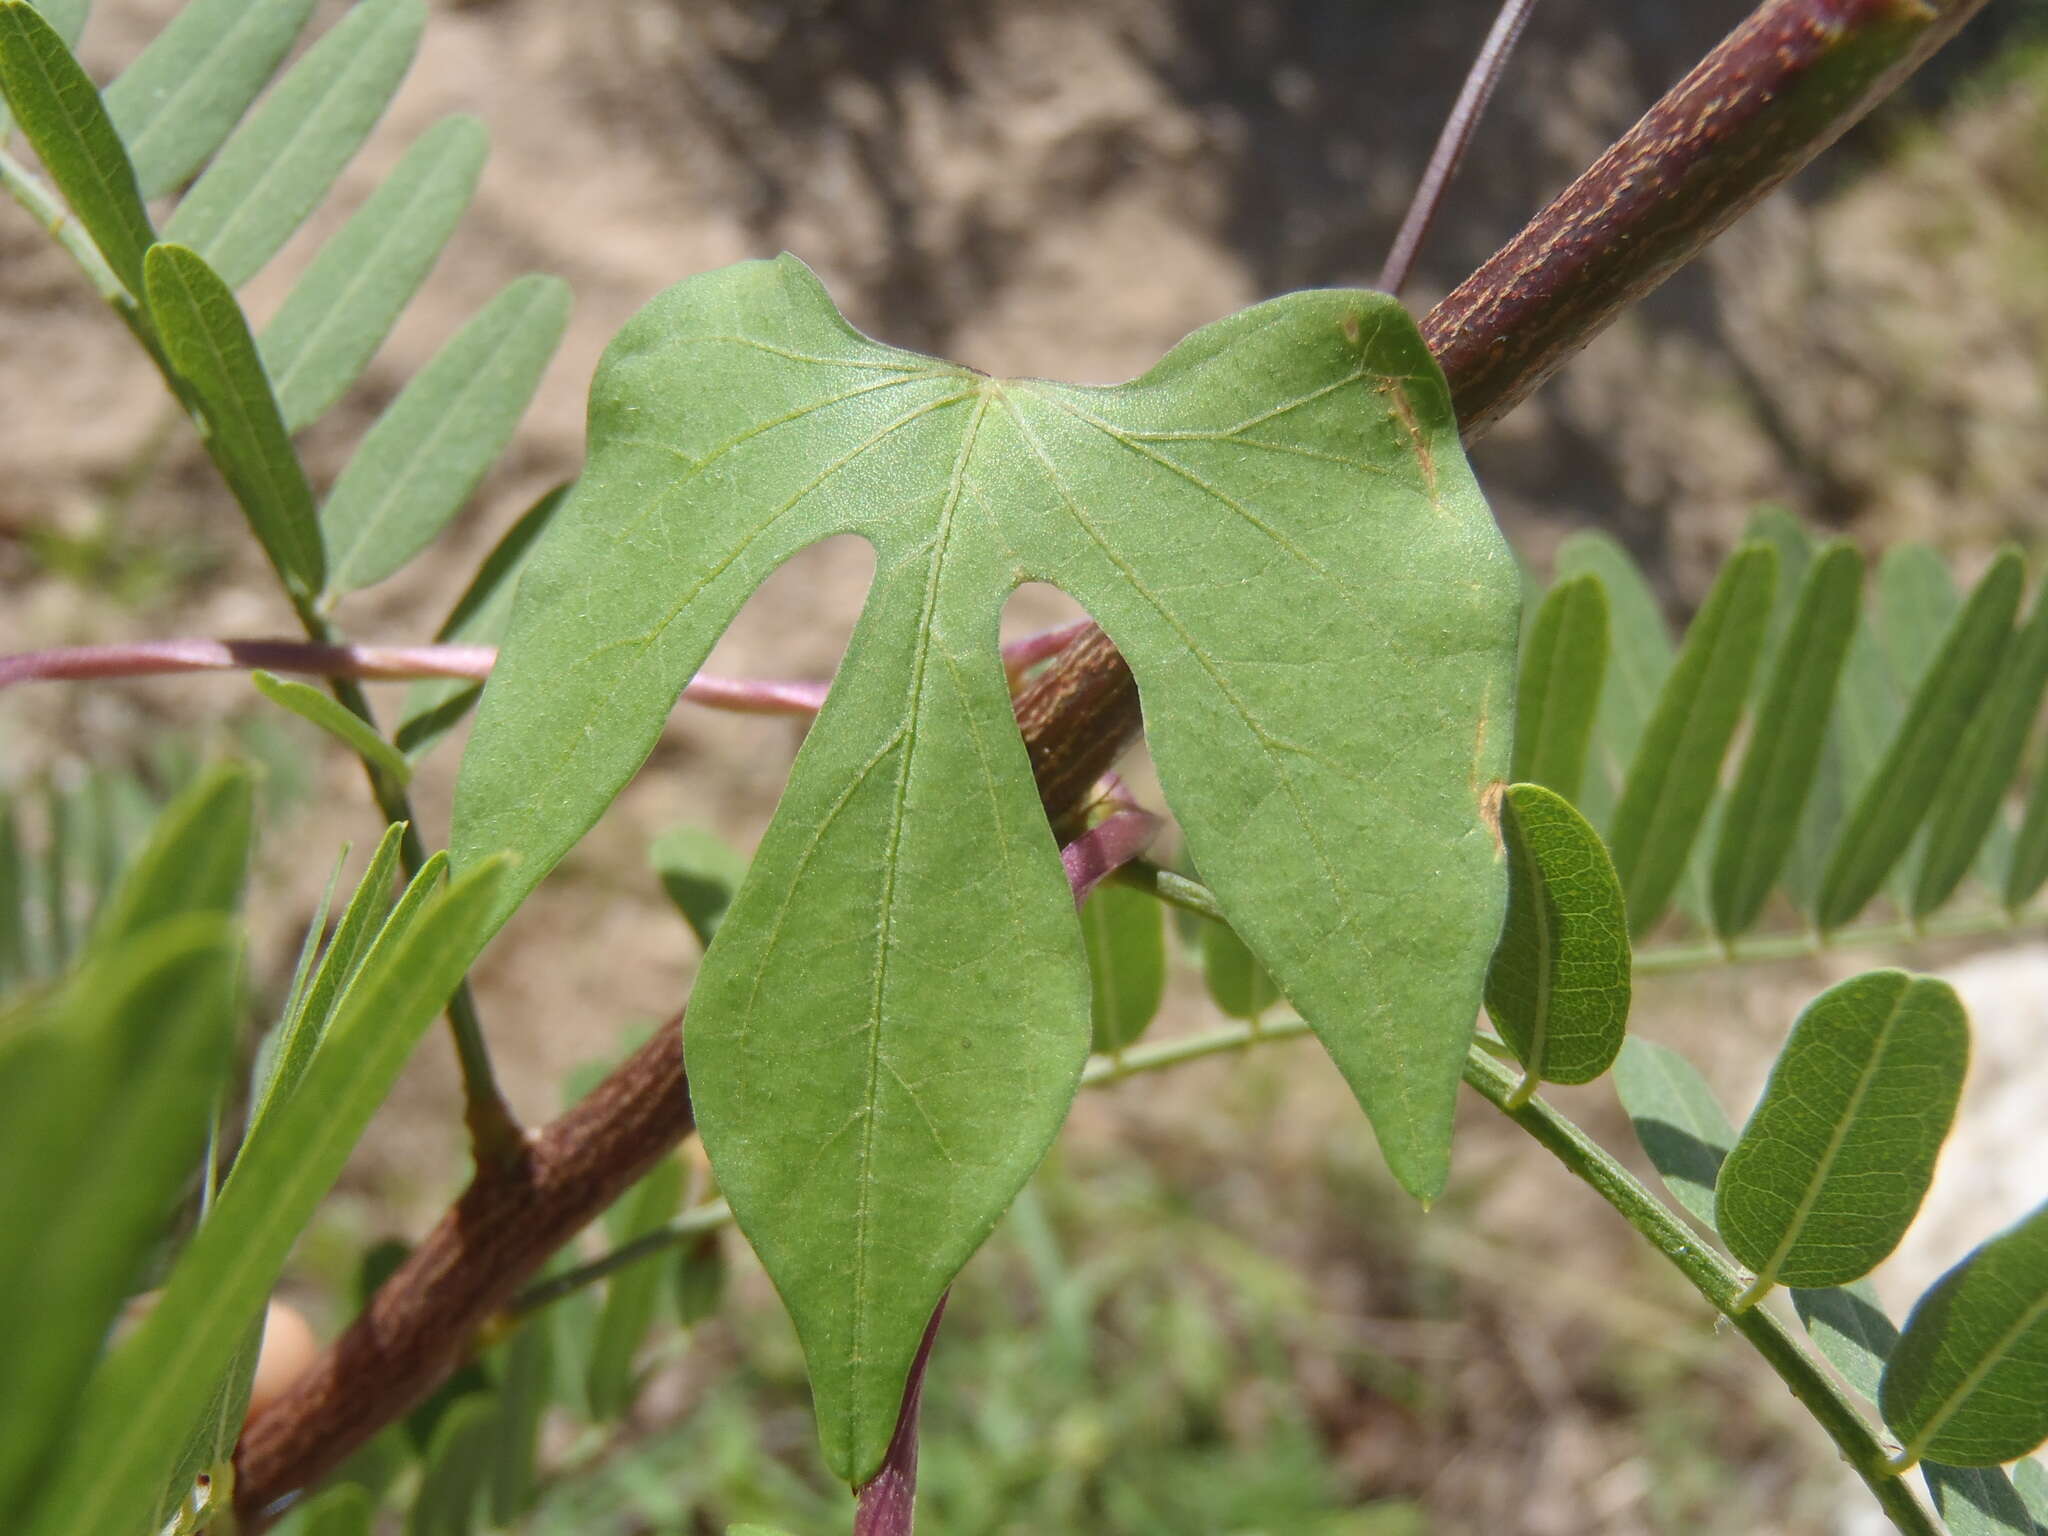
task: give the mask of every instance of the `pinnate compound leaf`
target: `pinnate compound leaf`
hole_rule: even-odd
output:
[[[1593,761],[1575,802],[1597,828],[1611,827],[1616,798],[1674,660],[1674,648],[1660,604],[1640,568],[1616,540],[1601,531],[1577,531],[1559,545],[1554,567],[1559,582],[1589,574],[1598,578],[1607,602],[1610,638],[1596,721]]]
[[[1682,650],[1664,684],[1631,766],[1608,843],[1627,898],[1630,934],[1641,935],[1659,921],[1684,874],[1688,858],[1715,791],[1722,759],[1740,720],[1763,645],[1776,585],[1777,554],[1769,544],[1746,545],[1727,562],[1688,632]]]
[[[132,1536],[136,1509],[146,1510],[171,1470],[189,1427],[252,1318],[259,1315],[288,1253],[428,1024],[457,984],[497,908],[502,860],[478,863],[429,900],[405,932],[396,934],[397,913],[373,948],[299,1088],[242,1149],[232,1177],[170,1274],[158,1307],[98,1369],[66,1440],[67,1453],[49,1480],[32,1536]],[[437,854],[413,882],[422,892],[434,889],[447,863]]]
[[[425,131],[345,226],[323,245],[260,338],[260,350],[288,430],[296,432],[326,412],[357,379],[425,279],[475,191],[487,152],[487,132],[475,118],[454,116]]]
[[[1536,784],[1516,784],[1506,791],[1501,822],[1510,868],[1509,910],[1488,975],[1485,998],[1489,1016],[1519,1060],[1539,1080],[1567,1084],[1588,1083],[1606,1072],[1623,1046],[1632,990],[1631,955],[1623,894],[1603,843],[1583,817],[1558,795]]]
[[[331,589],[346,593],[386,579],[427,546],[455,516],[511,436],[563,334],[570,304],[567,285],[552,277],[530,276],[514,281],[437,353],[373,426],[335,484],[320,514],[333,559]]]
[[[1927,839],[1915,886],[1911,910],[1915,917],[1925,916],[1945,903],[1971,867],[1998,820],[2006,792],[2016,774],[2029,731],[2037,717],[2044,689],[2048,689],[2048,597],[2037,596],[2033,614],[2019,633],[1984,700],[1959,743],[1930,811]]]
[[[1754,923],[1797,842],[1797,835],[1822,759],[1838,683],[1855,632],[1860,605],[1862,562],[1853,545],[1837,540],[1810,564],[1757,713],[1751,742],[1726,805],[1712,872],[1712,909],[1716,930],[1726,938],[1741,934]]]
[[[172,243],[153,246],[146,257],[147,304],[172,367],[192,390],[208,423],[208,447],[281,579],[301,599],[318,593],[324,579],[325,557],[310,487],[285,429],[240,308],[232,292],[195,252]]]
[[[1079,909],[1090,973],[1092,1004],[1092,1049],[1098,1053],[1116,1053],[1134,1043],[1151,1024],[1163,1001],[1166,979],[1165,905],[1146,893],[1112,880],[1098,884]]]
[[[1793,1306],[1821,1354],[1856,1391],[1874,1404],[1878,1398],[1882,1373],[1900,1333],[1885,1311],[1871,1281],[1862,1278],[1848,1285],[1817,1289],[1796,1287],[1790,1292]]]
[[[156,238],[127,153],[94,85],[50,23],[24,0],[0,0],[0,91],[44,167],[118,279],[138,299],[144,292],[144,254]]]
[[[665,891],[702,946],[709,946],[747,872],[747,858],[706,828],[676,827],[656,838],[649,846],[648,859]]]
[[[2048,1204],[1976,1249],[1940,1280],[1915,1304],[1885,1375],[1880,1400],[1883,1418],[1911,1454],[1957,1466],[1994,1466],[2031,1453],[2048,1437]]]
[[[322,199],[381,116],[412,61],[426,20],[423,0],[362,0],[305,54],[233,136],[178,205],[166,229],[166,238],[196,250],[230,287],[238,288],[259,272]]]
[[[1817,899],[1815,922],[1825,932],[1853,919],[1877,891],[1917,832],[1944,774],[2007,649],[2024,578],[2022,560],[2009,549],[1998,557],[1960,612],[1922,676],[1882,760],[1876,766],[1838,834]]]
[[[1615,1088],[1646,1155],[1671,1194],[1687,1212],[1710,1231],[1715,1228],[1715,1184],[1724,1161],[1737,1140],[1736,1131],[1705,1081],[1684,1057],[1669,1048],[1633,1036],[1625,1042],[1614,1067]]]
[[[1331,291],[1291,295],[1203,329],[1137,382],[1109,389],[1002,380],[870,342],[845,324],[808,270],[789,257],[695,277],[659,298],[615,339],[593,388],[590,466],[527,575],[458,785],[455,839],[462,860],[507,847],[525,856],[505,909],[560,859],[644,760],[685,683],[753,587],[797,549],[836,532],[862,533],[878,551],[868,605],[777,813],[696,984],[687,1030],[698,1119],[725,1193],[793,1313],[809,1362],[829,1464],[851,1483],[871,1475],[891,1438],[907,1369],[936,1300],[1039,1159],[1066,1111],[1090,1043],[1085,961],[1069,890],[1019,741],[996,642],[1003,598],[1026,578],[1057,584],[1095,614],[1135,671],[1166,795],[1225,911],[1321,1036],[1368,1110],[1396,1176],[1426,1198],[1443,1186],[1456,1090],[1505,891],[1482,803],[1506,767],[1518,585],[1513,565],[1468,475],[1441,376],[1405,315],[1381,296]]]
[[[1759,1283],[1813,1287],[1843,1284],[1863,1276],[1893,1250],[1918,1210],[1955,1112],[1968,1059],[1968,1024],[1960,1001],[1946,981],[1883,969],[1856,976],[1824,992],[1803,1011],[1769,1078],[1764,1095],[1719,1174],[1717,1222],[1731,1253],[1756,1274]]]
[[[153,199],[171,191],[192,175],[218,148],[276,70],[313,11],[315,0],[192,0],[106,91],[107,108],[134,163],[143,196]]]
[[[1537,783],[1572,801],[1579,795],[1608,663],[1608,614],[1606,593],[1598,578],[1591,573],[1559,582],[1543,600],[1526,641],[1518,685],[1513,777],[1519,782]]]
[[[308,684],[279,678],[259,668],[250,674],[253,685],[267,699],[321,729],[392,776],[401,786],[410,781],[412,766],[405,756],[361,717],[328,694]]]
[[[2034,1520],[2012,1480],[1999,1467],[1957,1467],[1929,1461],[1921,1469],[1937,1511],[1950,1536],[2038,1536]]]

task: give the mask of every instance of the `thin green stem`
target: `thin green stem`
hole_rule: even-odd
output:
[[[133,300],[81,225],[73,217],[48,185],[4,149],[0,149],[0,184],[74,260],[108,303],[118,309],[133,309]]]
[[[504,1309],[511,1318],[520,1318],[567,1297],[643,1259],[731,1223],[731,1211],[725,1200],[713,1200],[685,1211],[656,1228],[594,1260],[548,1277],[523,1291]]]

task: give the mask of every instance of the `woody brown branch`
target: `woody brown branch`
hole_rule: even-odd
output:
[[[1753,14],[1577,181],[1424,319],[1423,332],[1444,370],[1465,436],[1475,438],[1632,304],[1841,134],[1983,6],[1979,0],[1776,0]],[[465,1355],[476,1332],[541,1264],[692,1129],[678,1017],[574,1109],[533,1137],[513,1168],[482,1173],[311,1372],[248,1426],[237,1452],[236,1502],[248,1519],[293,1490],[310,1485],[425,1397]],[[1049,816],[1059,826],[1143,727],[1135,681],[1107,638],[1092,628],[1073,641],[1017,700],[1018,719]]]

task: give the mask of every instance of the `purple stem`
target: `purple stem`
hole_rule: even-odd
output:
[[[1061,858],[1078,908],[1097,884],[1142,852],[1156,834],[1160,823],[1157,817],[1138,809],[1120,810],[1088,829],[1061,850]]]
[[[918,1419],[927,1365],[949,1294],[942,1295],[930,1319],[908,1373],[897,1426],[881,1466],[874,1477],[859,1489],[853,1536],[910,1536],[913,1531],[918,1448]]]

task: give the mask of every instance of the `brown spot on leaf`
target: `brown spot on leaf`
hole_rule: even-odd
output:
[[[1507,786],[1505,781],[1495,780],[1484,786],[1479,799],[1480,815],[1492,836],[1497,856],[1504,856],[1505,852],[1503,836],[1501,829],[1501,813]]]
[[[1361,335],[1361,315],[1355,311],[1349,311],[1341,318],[1340,327],[1348,344],[1354,347],[1359,346]]]

